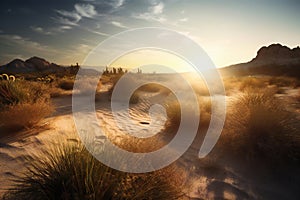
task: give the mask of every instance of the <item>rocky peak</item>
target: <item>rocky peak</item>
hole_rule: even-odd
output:
[[[44,59],[42,58],[36,57],[32,57],[28,59],[25,62],[32,65],[36,68],[38,69],[42,69],[46,68],[50,66],[50,63]]]
[[[256,61],[261,61],[265,62],[272,61],[278,61],[289,60],[300,59],[300,48],[298,47],[291,49],[289,47],[281,45],[282,44],[273,44],[267,47],[265,46],[259,49],[258,53],[257,51],[257,56],[253,59]]]

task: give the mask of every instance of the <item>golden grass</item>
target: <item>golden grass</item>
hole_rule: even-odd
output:
[[[284,103],[278,100],[274,95],[274,91],[266,89],[254,90],[255,89],[246,91],[232,102],[228,110],[227,118],[223,132],[219,142],[222,146],[218,146],[224,149],[228,149],[231,153],[246,157],[249,159],[263,158],[272,161],[285,161],[286,159],[295,160],[299,160],[299,154],[300,140],[299,133],[295,127],[296,120],[294,115],[290,112],[286,110]]]
[[[50,97],[47,86],[42,83],[33,82],[27,81],[18,81],[12,82],[0,83],[0,91],[1,89],[0,98],[0,129],[8,131],[15,131],[20,130],[26,128],[30,128],[37,124],[41,120],[45,117],[50,115],[54,109],[50,102]]]
[[[22,103],[14,105],[8,106],[5,110],[1,111],[0,112],[0,129],[8,131],[17,131],[25,128],[26,129],[30,128],[37,124],[44,118],[48,116],[54,111],[54,107],[48,102],[42,101],[37,101],[39,102],[29,103]]]
[[[97,160],[80,144],[72,145],[66,144],[60,147],[56,147],[49,151],[45,154],[34,157],[34,161],[32,161],[28,171],[23,176],[15,178],[15,185],[5,194],[3,199],[61,199],[65,200],[70,199],[87,199],[91,200],[122,199],[177,199],[182,195],[180,186],[182,181],[180,172],[173,167],[168,167],[154,172],[143,174],[133,174],[118,171],[108,167]],[[110,159],[118,159],[115,156]]]
[[[252,77],[245,77],[240,81],[240,85],[239,87],[240,91],[244,91],[248,89],[255,88],[257,89],[264,88],[268,85],[267,84],[264,79],[260,78]]]
[[[299,86],[300,86],[300,83],[298,79],[290,77],[280,76],[278,77],[271,77],[269,80],[269,85],[276,85],[278,87],[290,87],[295,88]]]

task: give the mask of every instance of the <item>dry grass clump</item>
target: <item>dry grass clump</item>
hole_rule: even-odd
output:
[[[300,82],[296,78],[288,77],[281,76],[279,77],[274,76],[269,79],[269,84],[272,85],[276,85],[278,87],[290,87],[295,88],[299,86],[300,86]]]
[[[169,167],[158,171],[145,174],[132,174],[118,171],[110,168],[96,160],[83,146],[77,145],[66,145],[62,147],[57,147],[45,155],[36,157],[34,161],[30,162],[29,169],[24,176],[16,178],[14,186],[5,194],[3,199],[12,199],[16,200],[21,199],[27,199],[31,200],[40,199],[60,199],[64,200],[71,199],[93,200],[120,199],[177,199],[182,195],[180,189],[175,185],[179,183],[173,178],[177,175],[173,169]]]
[[[239,88],[241,90],[239,91],[244,91],[250,88],[250,89],[253,88],[259,89],[264,88],[268,85],[267,84],[264,79],[260,78],[252,77],[245,77],[241,80]]]
[[[299,160],[300,140],[299,132],[295,126],[296,122],[293,114],[285,109],[285,105],[274,96],[274,92],[266,89],[259,90],[247,90],[234,101],[232,103],[228,111],[227,119],[223,133],[220,139],[220,143],[223,143],[221,148],[229,149],[232,154],[238,154],[249,159],[263,158],[272,161]]]
[[[172,129],[176,128],[175,129],[179,127],[181,119],[181,107],[179,101],[175,100],[170,100],[166,102],[166,110],[168,119],[167,123],[167,127]],[[209,125],[211,117],[211,105],[212,107],[211,99],[210,97],[206,97],[198,96],[198,102],[200,114],[200,121],[199,128],[205,128]],[[190,115],[192,121],[193,119],[194,115],[192,110],[186,110],[186,112],[190,112],[191,114]],[[192,109],[193,106],[198,106],[196,105],[190,105],[191,109]],[[190,103],[188,102],[183,102],[188,104]]]
[[[172,127],[174,128],[178,128],[180,124],[181,118],[181,107],[179,101],[175,100],[171,101],[168,101],[165,106],[168,119],[166,127],[170,128]]]
[[[49,101],[50,95],[46,92],[47,88],[44,84],[40,83],[25,81],[18,81],[14,82],[0,82],[0,130],[13,131],[19,130],[25,128],[29,128],[33,126],[39,122],[43,118],[50,115],[53,111],[53,107]]]
[[[52,105],[48,102],[42,101],[37,101],[39,102],[31,103],[23,103],[9,106],[4,110],[0,112],[0,129],[5,130],[15,131],[20,130],[26,128],[30,128],[37,124],[40,120],[47,116],[48,116],[52,113],[54,109]]]

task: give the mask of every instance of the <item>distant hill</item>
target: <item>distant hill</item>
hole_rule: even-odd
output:
[[[300,48],[298,47],[291,49],[287,47],[280,44],[273,44],[267,47],[263,47],[258,50],[256,57],[249,62],[233,65],[220,69],[220,72],[225,75],[233,75],[237,76],[250,75],[261,75],[284,76],[291,76],[300,78]]]
[[[54,63],[51,63],[42,58],[36,57],[32,57],[24,61],[20,59],[16,59],[3,66],[0,66],[0,73],[20,74],[33,73],[56,73],[71,70],[67,67],[60,66]]]
[[[58,65],[54,63],[51,63],[42,58],[36,57],[32,57],[24,61],[20,59],[15,59],[7,64],[2,66],[0,66],[0,73],[17,74],[49,74],[53,73],[58,74],[58,73],[65,74],[67,73],[72,74],[76,74],[79,68],[79,66],[71,66],[67,67]]]

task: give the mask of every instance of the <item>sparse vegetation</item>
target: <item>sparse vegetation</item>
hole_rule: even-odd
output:
[[[228,111],[227,119],[223,133],[219,143],[221,143],[221,148],[229,148],[231,153],[235,153],[241,156],[246,156],[249,160],[263,158],[267,161],[278,162],[283,162],[287,160],[299,160],[300,140],[299,132],[295,126],[296,120],[294,114],[286,110],[285,105],[274,96],[273,90],[263,89],[258,90],[250,90],[246,91],[233,101]]]
[[[24,176],[18,177],[15,181],[15,185],[5,194],[3,199],[7,200],[14,199],[14,200],[21,199],[60,199],[64,200],[69,199],[95,199],[99,200],[114,199],[177,199],[182,195],[178,187],[178,173],[171,167],[166,168],[155,172],[144,174],[131,174],[118,171],[110,168],[101,163],[92,156],[85,148],[78,144],[74,145],[67,145],[60,147],[56,147],[45,155],[38,156],[32,161],[28,171]]]
[[[263,88],[267,86],[267,84],[264,79],[260,78],[252,77],[244,77],[241,81],[240,85],[239,87],[240,91],[244,91],[248,89],[252,89],[254,88],[258,89]]]
[[[278,77],[279,76],[274,76],[269,79],[269,85],[276,85],[278,87],[292,87],[294,88],[299,86],[300,84],[299,80],[296,79],[296,78],[280,76]]]
[[[33,82],[26,81],[4,82],[0,81],[0,129],[14,131],[19,130],[25,128],[29,128],[33,126],[46,116],[48,116],[54,111],[49,99],[51,97],[45,92],[47,87],[42,84]]]
[[[72,90],[74,85],[74,79],[69,79],[63,78],[65,79],[60,80],[58,84],[58,87],[64,90]]]

